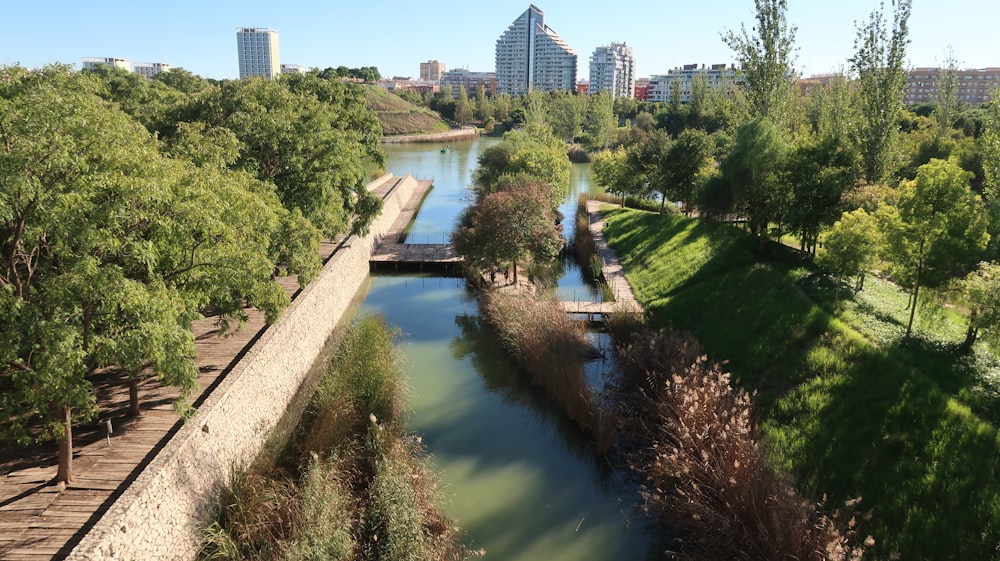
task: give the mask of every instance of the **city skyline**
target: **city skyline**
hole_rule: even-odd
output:
[[[137,61],[166,63],[212,79],[238,78],[239,66],[232,34],[239,27],[273,28],[281,34],[281,62],[309,67],[376,66],[383,76],[419,76],[419,63],[439,59],[448,69],[467,68],[473,71],[494,71],[495,40],[531,2],[490,2],[458,20],[452,4],[434,0],[417,3],[389,3],[390,9],[373,10],[357,3],[329,4],[301,0],[282,4],[254,1],[237,3],[227,0],[209,3],[178,0],[167,10],[139,8],[123,0],[103,1],[102,8],[59,0],[47,3],[16,3],[4,9],[10,26],[0,38],[0,64],[33,67],[58,62],[80,67],[83,57],[117,57]],[[661,74],[685,64],[732,63],[734,55],[719,37],[724,31],[754,24],[753,2],[749,0],[716,0],[695,5],[668,6],[655,1],[625,0],[615,3],[610,17],[605,3],[552,0],[533,3],[546,14],[546,20],[581,58],[578,76],[587,77],[587,58],[598,46],[625,42],[635,53],[637,77]],[[991,27],[1000,13],[1000,5],[973,0],[957,0],[947,3],[922,3],[918,0],[911,16],[907,67],[929,67],[942,65],[950,45],[961,68],[1000,67],[1000,42]],[[880,2],[873,0],[844,0],[834,5],[791,0],[787,19],[798,28],[796,70],[804,75],[831,73],[847,67],[856,32],[855,22],[864,22]]]

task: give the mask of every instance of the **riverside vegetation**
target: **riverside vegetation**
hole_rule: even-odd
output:
[[[428,466],[419,436],[406,433],[404,419],[406,388],[396,343],[399,333],[376,315],[361,317],[347,330],[305,413],[302,423],[276,462],[260,461],[254,466],[236,471],[222,498],[217,519],[206,531],[206,544],[199,558],[236,560],[249,559],[375,560],[379,561],[465,559],[476,555],[459,544],[459,531],[438,511],[435,479]]]

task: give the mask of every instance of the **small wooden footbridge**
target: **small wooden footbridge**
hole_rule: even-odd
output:
[[[399,269],[439,270],[456,274],[461,271],[462,260],[450,243],[406,243],[406,232],[433,184],[433,180],[420,180],[417,187],[389,231],[378,243],[370,258],[371,270],[390,268]],[[598,316],[605,317],[614,313],[642,313],[643,309],[636,299],[614,251],[608,247],[603,234],[603,220],[600,214],[600,201],[589,201],[587,207],[591,232],[603,264],[602,269],[603,277],[615,299],[614,301],[592,301],[584,300],[562,301],[561,305],[567,313],[592,321]],[[410,175],[397,181],[414,180]]]

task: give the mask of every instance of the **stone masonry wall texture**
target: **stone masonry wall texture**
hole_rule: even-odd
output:
[[[418,182],[408,175],[383,201],[383,211],[366,237],[351,237],[335,252],[315,281],[302,290],[282,316],[264,334],[67,557],[72,561],[108,559],[125,560],[192,559],[196,556],[202,537],[201,530],[207,523],[220,492],[229,479],[235,466],[247,466],[260,452],[272,427],[280,420],[320,352],[368,274],[370,254],[378,240],[389,229]],[[369,185],[370,189],[389,180],[384,176]]]

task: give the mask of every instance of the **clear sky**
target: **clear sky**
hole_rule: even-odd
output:
[[[530,4],[526,1],[499,0],[476,2],[433,0],[380,1],[306,0],[265,1],[251,0],[178,0],[159,2],[115,0],[6,0],[2,9],[4,23],[0,38],[0,65],[35,67],[54,62],[79,65],[82,57],[120,57],[136,62],[166,62],[212,79],[237,78],[238,70],[235,35],[237,27],[269,27],[279,32],[281,61],[314,68],[377,66],[383,76],[418,76],[420,62],[436,58],[449,68],[466,67],[474,71],[494,71],[495,40]],[[589,57],[597,46],[624,41],[634,49],[638,77],[664,73],[671,68],[690,63],[707,64],[733,61],[731,50],[720,40],[720,32],[753,24],[753,0],[604,0],[535,0],[535,4],[545,13],[546,21],[579,55],[579,77],[589,76]],[[938,66],[950,45],[962,68],[1000,66],[1000,0],[912,0],[911,41],[907,55],[909,66]],[[878,0],[789,0],[788,20],[797,27],[797,70],[806,75],[836,71],[845,67],[852,52],[857,22],[864,22],[879,4]]]

